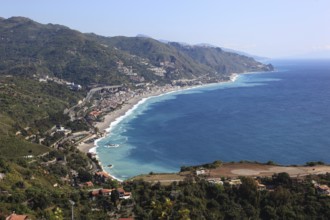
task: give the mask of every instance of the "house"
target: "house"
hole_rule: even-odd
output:
[[[65,137],[66,136],[71,133],[72,133],[72,130],[70,129],[66,129],[62,126],[61,125],[57,125],[56,128],[56,132],[60,132],[64,133]]]
[[[130,199],[131,197],[131,192],[125,192],[123,196],[119,198],[124,199]]]
[[[206,180],[210,183],[223,185],[224,184],[222,180],[220,179],[222,178],[209,178]]]
[[[330,195],[330,190],[328,186],[326,185],[317,185],[316,188],[319,193],[325,195]]]
[[[266,190],[266,185],[259,183],[257,183],[257,190],[261,191]]]
[[[312,183],[317,191],[319,193],[323,195],[327,195],[330,196],[330,188],[326,185],[321,185],[316,182],[317,181],[312,180]]]
[[[30,220],[30,218],[26,215],[18,215],[14,213],[13,212],[10,216],[6,217],[6,220]]]
[[[204,169],[198,169],[200,170],[196,170],[196,175],[199,176],[197,175],[202,175],[206,174],[206,170]]]
[[[95,185],[90,181],[86,182],[83,184],[87,187],[93,187]]]
[[[114,190],[110,189],[102,189],[98,192],[102,195],[105,196],[110,196],[112,191]]]
[[[259,180],[255,180],[257,186],[257,190],[261,191],[266,190],[266,185],[260,183]]]
[[[117,190],[119,194],[119,198],[122,199],[130,199],[131,197],[131,192],[127,192],[122,188],[118,188]]]
[[[103,171],[99,172],[96,172],[94,176],[95,176],[96,181],[103,182],[107,181],[106,180],[111,178],[111,176],[107,173]]]
[[[240,179],[233,179],[229,181],[229,185],[232,186],[240,186],[242,183]]]
[[[94,190],[90,192],[91,197],[96,197],[100,195],[100,190]]]
[[[89,115],[92,119],[97,119],[97,117],[103,112],[101,111],[93,110],[95,111],[90,112]]]
[[[90,193],[91,197],[104,196],[110,196],[112,191],[114,190],[112,189],[97,189],[90,191]]]

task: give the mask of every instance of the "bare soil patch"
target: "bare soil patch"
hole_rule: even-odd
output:
[[[286,172],[292,177],[304,176],[312,174],[322,174],[330,172],[330,166],[322,165],[315,166],[311,167],[303,166],[283,166],[267,165],[252,163],[227,163],[229,164],[224,164],[220,167],[209,171],[209,175],[212,177],[227,177],[250,176],[254,177],[263,176],[271,176],[277,173]]]

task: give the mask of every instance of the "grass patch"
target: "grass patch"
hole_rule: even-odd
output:
[[[48,148],[44,146],[28,142],[27,141],[10,136],[0,135],[0,153],[1,157],[8,158],[13,158],[22,157],[28,155],[32,155],[37,156],[41,154],[45,153],[49,151],[49,148]]]

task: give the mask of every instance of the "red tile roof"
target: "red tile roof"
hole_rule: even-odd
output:
[[[90,181],[86,182],[85,181],[85,185],[89,187],[91,187],[95,185]]]
[[[96,175],[101,176],[106,178],[110,178],[111,176],[107,173],[103,171],[99,172],[96,172]]]
[[[101,189],[102,194],[108,194],[112,192],[112,189]]]
[[[27,220],[28,218],[28,216],[26,215],[18,215],[14,213],[9,216],[5,218],[7,219],[5,220]]]
[[[99,194],[99,190],[95,190],[91,192],[92,196],[98,196]]]
[[[124,195],[125,191],[123,188],[118,188],[117,190],[119,193],[123,193]]]

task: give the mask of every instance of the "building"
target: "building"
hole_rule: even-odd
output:
[[[6,220],[30,220],[30,218],[26,215],[18,215],[14,213],[13,212],[10,216],[6,217]]]
[[[206,179],[209,183],[218,184],[222,185],[225,183],[220,179],[222,178],[210,178]]]
[[[312,180],[312,183],[319,194],[326,195],[330,196],[330,188],[326,185],[321,185],[316,182],[317,181]]]
[[[228,182],[230,186],[240,186],[242,183],[240,179],[233,179]]]
[[[83,184],[87,187],[93,187],[95,185],[90,181],[86,182]]]
[[[316,188],[319,193],[323,195],[330,195],[330,190],[328,186],[326,185],[317,185]]]
[[[122,188],[118,188],[117,190],[119,194],[119,198],[122,199],[130,199],[131,197],[131,192],[127,192]]]
[[[196,175],[199,176],[197,175],[202,175],[206,174],[206,170],[204,169],[198,169],[200,170],[196,170]]]
[[[99,172],[96,172],[94,176],[95,176],[96,181],[101,182],[105,182],[106,180],[111,178],[111,176],[107,173],[103,171]]]
[[[101,195],[106,196],[110,196],[112,191],[112,189],[101,189],[100,192]]]

